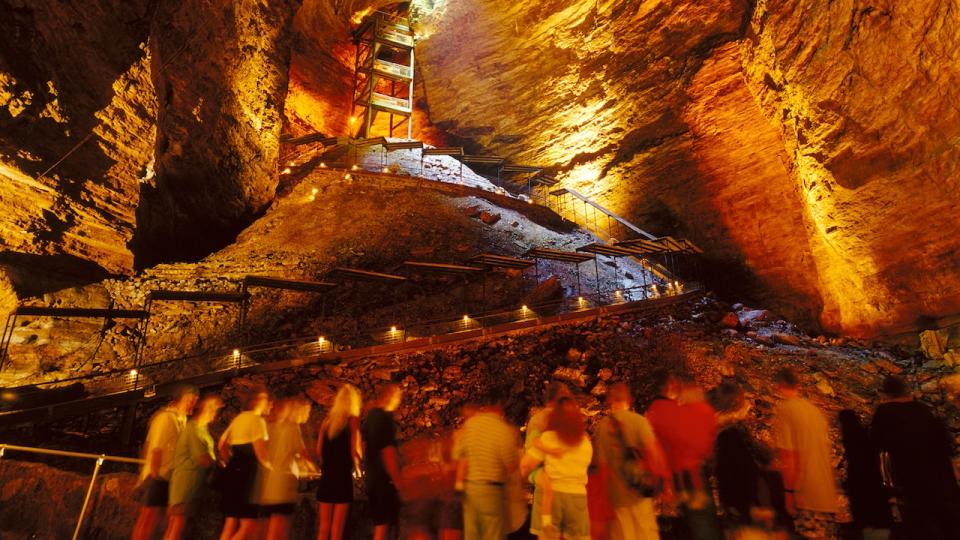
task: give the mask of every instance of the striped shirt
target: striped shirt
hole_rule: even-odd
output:
[[[517,469],[519,461],[519,449],[518,430],[505,421],[500,415],[492,412],[480,412],[471,417],[463,424],[461,436],[454,454],[458,458],[467,458],[467,473],[466,480],[470,482],[493,483],[502,483],[507,480],[508,472]]]

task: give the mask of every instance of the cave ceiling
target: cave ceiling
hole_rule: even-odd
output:
[[[689,237],[706,249],[711,284],[728,297],[759,302],[813,327],[839,333],[874,335],[904,331],[960,311],[960,237],[957,222],[960,121],[960,11],[955,1],[761,0],[594,0],[582,2],[539,0],[418,0],[412,3],[419,36],[415,136],[432,143],[452,142],[551,170],[565,184],[652,232]],[[196,259],[228,243],[276,198],[282,133],[347,133],[353,64],[352,27],[364,13],[396,3],[345,0],[209,1],[205,2],[0,0],[0,67],[0,271],[0,286],[25,291],[22,269],[28,257],[57,257],[74,274],[128,273],[158,261]]]

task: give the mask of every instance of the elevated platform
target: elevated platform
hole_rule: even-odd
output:
[[[404,267],[416,272],[449,275],[464,276],[476,274],[486,270],[482,267],[440,263],[411,261],[406,261],[402,263]]]
[[[484,253],[475,256],[469,259],[473,263],[485,266],[499,268],[517,269],[522,270],[530,267],[534,265],[534,261],[489,253]]]
[[[170,290],[158,289],[150,292],[148,296],[149,301],[174,301],[197,302],[230,303],[240,303],[249,298],[249,294],[242,292],[222,292],[188,291]]]
[[[263,276],[248,275],[244,277],[243,284],[245,288],[259,287],[313,293],[321,293],[326,292],[338,286],[336,283],[285,279]]]
[[[534,248],[525,253],[525,256],[537,259],[555,260],[556,261],[577,263],[577,264],[595,259],[595,255],[581,252],[574,252],[542,248]]]
[[[326,278],[335,281],[348,281],[373,282],[387,284],[398,284],[407,280],[406,277],[397,275],[344,267],[338,267],[327,273]]]
[[[114,319],[143,319],[148,316],[148,312],[144,310],[133,310],[123,309],[101,308],[59,307],[25,306],[21,306],[14,310],[13,315],[18,317],[35,316],[41,317],[42,316],[66,318],[91,318]]]

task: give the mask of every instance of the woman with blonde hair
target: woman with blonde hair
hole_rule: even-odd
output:
[[[321,424],[318,439],[316,454],[320,462],[321,476],[317,494],[319,505],[319,521],[318,540],[340,540],[343,535],[344,527],[350,504],[353,500],[353,471],[360,471],[361,453],[361,444],[359,432],[359,419],[361,407],[361,396],[357,388],[349,384],[344,384],[338,391],[329,412]]]

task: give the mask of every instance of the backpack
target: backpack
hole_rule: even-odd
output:
[[[659,477],[651,470],[642,450],[627,445],[624,437],[622,424],[612,413],[609,417],[615,434],[624,450],[624,458],[620,473],[628,487],[643,497],[652,497],[658,494],[663,487]]]

